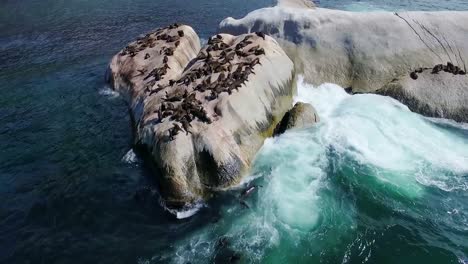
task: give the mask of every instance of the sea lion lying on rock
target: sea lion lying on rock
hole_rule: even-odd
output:
[[[131,43],[121,52],[114,56],[109,67],[109,81],[114,89],[122,94],[129,103],[135,130],[135,144],[147,152],[161,174],[159,178],[161,193],[169,206],[176,207],[208,197],[210,192],[223,189],[238,183],[249,167],[256,153],[262,145],[265,138],[271,136],[273,128],[286,111],[292,100],[292,81],[294,74],[294,65],[274,39],[262,33],[253,33],[236,36],[219,34],[209,38],[207,45],[201,49],[199,39],[193,29],[187,26],[177,24],[151,32]],[[138,69],[145,74],[135,74]],[[138,50],[145,50],[142,56]]]
[[[390,96],[398,100],[407,105],[409,109],[427,116],[434,117],[450,118],[460,122],[468,122],[468,94],[466,90],[468,86],[468,78],[460,74],[455,75],[449,72],[441,71],[433,75],[433,69],[428,69],[418,74],[419,77],[416,82],[406,75],[397,78],[376,92],[379,94]]]

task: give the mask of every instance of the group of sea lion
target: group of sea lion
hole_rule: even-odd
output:
[[[255,74],[254,69],[255,65],[261,64],[259,56],[265,54],[265,50],[258,45],[254,46],[250,46],[255,35],[247,35],[238,43],[232,47],[223,42],[223,38],[220,34],[208,40],[208,47],[198,55],[197,60],[202,60],[205,62],[199,67],[194,69],[185,76],[192,82],[201,77],[206,76],[209,78],[202,78],[201,82],[197,83],[194,90],[204,94],[207,90],[210,94],[205,96],[205,99],[210,101],[216,99],[224,92],[230,95],[234,90],[238,90],[247,81],[250,74]],[[255,37],[260,37],[265,38],[264,33],[257,33]],[[214,74],[219,74],[214,80],[210,77]],[[188,81],[185,78],[184,82]]]
[[[150,93],[150,95],[158,92],[164,88],[160,84],[154,91],[152,87],[166,75],[168,69],[171,67],[168,65],[169,57],[173,55],[175,50],[180,44],[180,39],[185,36],[184,30],[177,30],[181,26],[176,23],[164,28],[158,29],[155,33],[149,34],[149,38],[147,37],[143,40],[150,41],[162,41],[168,46],[164,46],[160,49],[159,53],[162,57],[162,63],[163,63],[161,67],[157,67],[147,74],[144,80],[151,79],[147,84],[145,91]],[[177,31],[174,35],[174,29]]]
[[[159,108],[155,111],[158,115],[158,122],[162,122],[166,118],[175,123],[169,130],[169,140],[173,140],[179,132],[191,133],[191,122],[196,119],[205,123],[211,123],[211,120],[199,99],[204,99],[208,101],[214,100],[225,91],[229,95],[244,85],[250,74],[255,74],[254,69],[255,65],[260,64],[260,56],[265,54],[265,50],[258,45],[252,45],[254,37],[265,39],[265,35],[261,32],[246,36],[238,43],[232,47],[223,41],[223,36],[218,34],[208,40],[208,46],[196,57],[192,67],[178,80],[171,80],[165,85],[158,84],[155,90],[153,87],[170,68],[167,64],[169,54],[164,49],[159,53],[164,54],[163,66],[152,70],[143,80],[149,80],[147,84],[149,95],[157,94],[166,88],[171,87],[163,98]],[[178,31],[177,35],[161,34],[156,37],[157,40],[164,40],[171,43],[175,42],[175,48],[180,38],[184,36],[183,31]],[[217,74],[216,78],[212,77]]]
[[[156,91],[152,90],[152,87],[166,75],[167,71],[171,67],[168,65],[169,57],[173,55],[175,48],[180,45],[180,40],[185,34],[183,30],[177,30],[181,25],[176,23],[163,28],[161,28],[136,39],[137,40],[124,48],[120,54],[120,56],[127,56],[134,57],[139,53],[149,48],[153,48],[159,44],[163,44],[163,45],[159,52],[162,57],[163,66],[152,69],[148,74],[147,69],[138,69],[139,75],[145,75],[144,80],[148,80],[144,91],[152,93],[157,92],[162,89],[161,85],[157,87]],[[145,53],[144,60],[148,59],[152,56],[148,53]]]
[[[154,48],[158,42],[158,41],[163,40],[169,43],[173,42],[176,47],[181,43],[177,42],[184,33],[181,31],[178,36],[170,36],[163,32],[167,30],[177,29],[181,25],[176,23],[167,27],[161,28],[153,32],[149,33],[142,37],[137,38],[137,41],[125,47],[123,51],[119,54],[122,56],[128,55],[132,57],[136,56],[139,52],[144,50],[148,48]],[[172,46],[167,48],[167,53],[170,53],[170,50],[173,50]],[[151,58],[147,52],[145,55],[145,59]]]
[[[410,77],[414,80],[418,80],[418,73],[421,73],[426,70],[430,70],[432,69],[431,73],[433,74],[437,74],[442,71],[446,72],[451,73],[454,75],[466,75],[466,68],[462,69],[458,66],[456,66],[452,63],[448,61],[446,65],[440,64],[435,65],[433,68],[419,68],[415,70],[410,73]]]
[[[446,62],[448,63],[446,65],[440,64],[434,66],[431,73],[434,74],[436,74],[442,71],[454,74],[455,75],[465,75],[466,73],[466,67],[464,70],[462,69],[458,66],[456,66],[450,62]]]
[[[206,111],[203,107],[201,102],[196,98],[196,94],[193,92],[189,94],[186,89],[183,94],[177,93],[171,95],[167,94],[165,98],[163,98],[164,102],[159,106],[161,107],[157,110],[159,121],[162,122],[164,118],[169,118],[169,120],[174,121],[173,127],[169,131],[169,139],[174,141],[174,137],[181,131],[185,131],[187,135],[192,132],[190,131],[190,127],[192,127],[191,122],[196,119],[202,122],[209,123],[213,122],[208,116]]]

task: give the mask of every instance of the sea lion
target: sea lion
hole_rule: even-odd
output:
[[[439,65],[434,66],[431,73],[434,74],[436,74],[443,70],[444,66],[441,64],[437,64]]]
[[[195,93],[191,93],[186,99],[188,101],[192,101],[196,100],[196,94]]]
[[[150,96],[157,93],[165,88],[165,87],[159,84],[158,83],[158,88],[154,90],[151,90],[149,94],[149,96]]]
[[[451,62],[447,62],[447,72],[454,73],[455,67]]]
[[[164,54],[168,56],[172,56],[174,53],[174,48],[167,48],[166,50],[165,48]]]
[[[240,50],[246,46],[243,42],[239,42],[241,43],[236,44],[235,48],[236,52],[238,50]]]
[[[224,72],[221,72],[218,77],[217,80],[219,82],[223,81],[225,79],[225,75]]]
[[[196,58],[198,60],[203,60],[207,58],[207,54],[203,53],[205,52],[200,52]]]
[[[264,40],[265,40],[265,34],[262,32],[255,32],[256,35],[260,37]]]
[[[247,57],[248,55],[248,54],[240,50],[236,50],[235,52],[237,56],[242,57]]]
[[[175,29],[181,26],[179,25],[181,24],[175,23],[170,25],[166,28],[171,29]]]
[[[417,80],[418,78],[418,76],[416,72],[415,71],[410,73],[410,77],[414,80]]]
[[[256,56],[263,55],[265,54],[265,52],[263,48],[258,48],[260,49],[256,49],[254,53]]]
[[[169,138],[172,142],[174,139],[174,138],[178,133],[178,132],[182,130],[175,122],[173,126],[169,131]]]
[[[262,65],[259,58],[255,58],[250,64],[251,67],[253,67],[257,64],[258,64]]]
[[[182,96],[174,95],[171,97],[162,99],[166,102],[177,102],[182,100]]]
[[[174,43],[175,47],[178,47],[180,44],[180,40],[178,40]]]
[[[190,123],[187,120],[183,119],[181,121],[183,129],[186,131],[186,135],[190,134],[188,133],[192,134],[192,132],[188,129],[191,127],[192,127]]]
[[[253,47],[248,50],[249,53],[253,53],[254,52],[261,47],[258,45],[257,45]]]
[[[175,136],[177,136],[178,132],[182,130],[179,125],[178,126],[175,122],[174,125],[169,131],[169,140],[172,141],[173,141]]]
[[[146,73],[147,70],[145,69],[138,69],[137,72],[141,73],[137,75],[142,75]]]

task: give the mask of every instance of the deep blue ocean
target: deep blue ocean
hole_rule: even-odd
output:
[[[373,95],[349,96],[336,87],[319,87],[310,94],[313,88],[302,82],[296,100],[311,101],[323,114],[323,123],[312,129],[288,133],[276,139],[268,139],[249,177],[263,187],[250,198],[251,210],[243,210],[236,199],[242,188],[221,193],[191,218],[179,220],[160,207],[155,187],[151,171],[141,161],[127,158],[133,142],[129,113],[123,100],[109,91],[104,81],[106,68],[112,56],[141,33],[176,22],[190,24],[204,40],[215,33],[218,23],[226,17],[240,18],[252,10],[276,4],[273,0],[0,0],[0,263],[227,263],[230,256],[237,255],[242,263],[468,263],[468,125],[421,117],[391,99]],[[467,0],[400,0],[386,1],[316,0],[318,6],[352,11],[395,10],[468,10]],[[353,124],[362,124],[358,133],[349,133],[353,117]],[[219,240],[224,237],[228,246],[219,247]]]

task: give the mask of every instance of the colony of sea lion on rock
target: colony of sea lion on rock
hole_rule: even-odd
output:
[[[451,73],[454,75],[466,75],[466,67],[465,65],[463,70],[461,67],[457,66],[450,62],[446,62],[448,63],[446,65],[440,64],[435,65],[433,68],[419,68],[415,70],[410,73],[410,77],[414,80],[418,80],[418,73],[421,73],[426,70],[431,70],[431,74],[437,74],[443,71],[444,72]]]
[[[168,69],[171,69],[169,65],[169,58],[174,54],[174,50],[180,45],[180,40],[184,35],[184,31],[179,29],[181,25],[176,23],[166,27],[158,29],[141,37],[137,38],[137,41],[132,43],[125,47],[119,55],[123,57],[126,56],[134,57],[141,52],[151,48],[159,48],[159,58],[152,58],[149,52],[145,52],[144,60],[160,60],[162,57],[162,66],[156,67],[150,71],[146,69],[137,69],[140,75],[145,75],[143,80],[147,81],[145,91],[151,94],[162,90],[161,85],[156,85],[156,89],[153,89],[156,83],[163,79],[163,78],[167,73]]]
[[[163,40],[170,45],[163,46],[160,52],[163,63],[161,67],[156,67],[148,73],[144,79],[147,83],[146,90],[150,96],[156,95],[164,90],[165,92],[160,104],[155,111],[157,115],[157,122],[161,123],[167,120],[174,122],[172,127],[168,132],[168,139],[172,140],[181,132],[190,133],[191,124],[194,120],[210,124],[212,119],[202,105],[202,101],[212,101],[218,99],[222,94],[230,95],[244,85],[248,80],[250,74],[255,74],[254,67],[260,63],[261,57],[266,52],[259,44],[255,45],[260,39],[264,41],[265,37],[264,33],[247,34],[242,40],[232,45],[228,44],[232,39],[225,39],[219,34],[210,38],[207,45],[199,54],[192,63],[192,67],[186,70],[182,77],[177,80],[172,79],[167,82],[159,82],[170,68],[167,63],[177,44],[184,35],[182,29],[174,33],[157,30],[156,35],[156,40]],[[145,38],[147,43],[149,38]]]
[[[203,198],[214,190],[225,188],[238,183],[251,164],[256,153],[261,146],[266,137],[270,136],[276,123],[290,107],[292,102],[293,80],[295,70],[293,62],[279,45],[275,39],[260,32],[238,35],[220,34],[212,36],[202,48],[198,34],[190,26],[174,24],[168,27],[157,29],[138,38],[113,57],[107,75],[112,88],[122,94],[129,106],[135,133],[135,144],[149,155],[162,176],[158,178],[163,189],[162,193],[169,206],[179,207]]]

